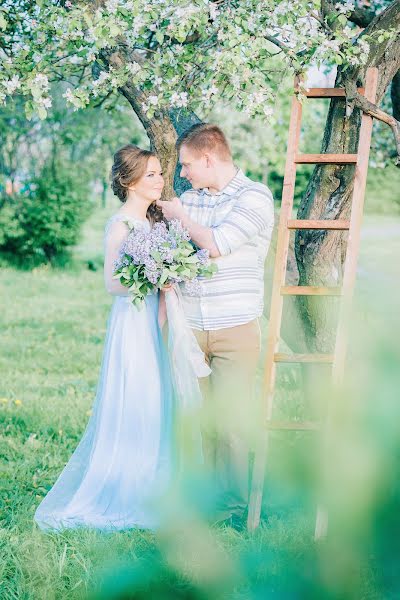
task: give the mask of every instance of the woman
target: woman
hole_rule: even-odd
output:
[[[155,154],[128,144],[115,154],[112,170],[112,189],[123,205],[107,222],[105,232],[105,256],[104,273],[106,289],[115,297],[108,323],[100,377],[92,413],[82,439],[57,481],[37,509],[34,517],[40,528],[57,530],[84,526],[110,530],[134,527],[155,528],[158,522],[155,502],[170,481],[173,462],[173,417],[175,397],[170,368],[160,329],[166,315],[164,291],[147,296],[143,307],[138,311],[129,300],[127,290],[113,275],[114,262],[129,231],[126,219],[131,226],[150,229],[152,223],[163,218],[154,202],[160,198],[164,183],[160,163]]]

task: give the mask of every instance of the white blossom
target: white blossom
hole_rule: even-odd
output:
[[[188,95],[186,92],[178,93],[174,92],[171,96],[170,101],[173,106],[180,107],[186,107],[188,103]]]
[[[49,83],[47,75],[39,73],[35,77],[33,81],[33,83],[42,89],[42,91],[48,91],[49,87]]]
[[[101,71],[100,75],[99,76],[92,84],[94,87],[97,87],[101,85],[106,81],[109,79],[110,75],[109,73],[105,71]]]
[[[127,68],[129,72],[133,75],[136,75],[141,69],[141,67],[139,63],[135,62],[132,62],[127,64]]]
[[[67,102],[71,103],[73,102],[75,98],[71,89],[69,88],[67,88],[67,89],[62,96],[67,100]]]
[[[219,17],[219,12],[217,4],[213,2],[211,2],[209,6],[209,10],[210,18],[213,20],[217,19],[218,15]]]
[[[341,14],[345,14],[350,13],[354,10],[355,6],[353,2],[350,0],[344,0],[344,2],[339,2],[335,4],[335,7],[337,11]]]
[[[360,49],[361,53],[369,55],[370,47],[368,43],[368,42],[361,38],[362,39],[359,39],[357,44]]]
[[[12,78],[7,81],[3,81],[3,84],[6,90],[7,94],[13,94],[15,90],[19,89],[21,85],[21,83],[18,75],[13,75]]]
[[[51,98],[47,97],[42,97],[38,100],[38,104],[42,105],[46,109],[51,107],[52,106],[52,102]]]
[[[109,13],[114,14],[117,12],[119,5],[119,1],[117,0],[107,0],[106,5],[106,9],[107,9]]]

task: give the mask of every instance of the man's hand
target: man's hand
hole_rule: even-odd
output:
[[[175,197],[170,200],[164,201],[160,200],[156,201],[156,205],[161,209],[165,218],[169,221],[173,219],[182,219],[185,213],[182,203],[178,197]]]
[[[156,203],[161,209],[165,218],[169,221],[173,219],[179,219],[182,223],[183,227],[187,229],[192,240],[196,244],[201,248],[208,249],[210,254],[210,257],[215,258],[220,256],[220,252],[215,243],[214,237],[211,228],[200,225],[192,220],[186,212],[179,198],[175,197],[168,201],[164,201],[158,200]]]

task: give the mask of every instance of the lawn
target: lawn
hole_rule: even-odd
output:
[[[1,311],[0,401],[1,507],[0,552],[0,597],[5,600],[21,598],[53,599],[129,597],[117,593],[125,585],[139,586],[138,581],[150,579],[147,595],[131,597],[168,598],[328,598],[329,580],[317,568],[324,561],[312,540],[315,507],[302,470],[296,471],[303,447],[303,456],[310,450],[310,442],[300,435],[282,443],[284,457],[279,459],[279,443],[273,454],[270,509],[266,508],[268,518],[255,534],[239,533],[229,528],[209,530],[196,519],[185,528],[176,523],[160,535],[131,531],[109,535],[91,531],[71,531],[60,534],[42,534],[33,521],[34,509],[52,484],[78,442],[88,418],[95,391],[111,298],[104,292],[102,276],[102,228],[107,217],[115,207],[96,210],[85,226],[81,244],[75,249],[73,265],[67,270],[54,270],[44,266],[28,273],[4,267],[0,275]],[[364,223],[357,298],[369,314],[373,314],[377,288],[388,285],[397,272],[400,255],[400,219],[368,216]],[[357,573],[358,598],[384,598],[377,588],[375,563],[366,560]],[[285,470],[279,490],[279,471]]]

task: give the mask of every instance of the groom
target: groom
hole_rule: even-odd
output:
[[[225,521],[231,525],[240,527],[248,502],[248,455],[257,425],[258,410],[254,401],[253,392],[260,349],[260,319],[263,309],[264,281],[264,264],[271,238],[274,220],[273,199],[269,188],[246,177],[241,169],[235,166],[227,139],[219,126],[211,124],[198,124],[193,126],[178,139],[177,147],[182,168],[180,175],[189,180],[193,189],[185,192],[180,198],[157,202],[167,220],[178,218],[188,230],[193,241],[201,248],[208,249],[210,256],[219,267],[212,279],[201,281],[202,295],[195,297],[187,295],[183,289],[185,315],[212,370],[210,377],[200,379],[204,401],[202,431],[206,463],[212,474],[216,492],[216,521]]]

